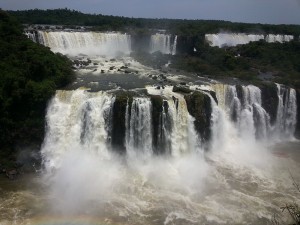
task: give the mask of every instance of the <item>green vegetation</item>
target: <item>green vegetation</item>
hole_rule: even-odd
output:
[[[11,14],[18,18],[21,23],[26,24],[47,24],[58,25],[81,26],[93,26],[93,30],[130,30],[134,29],[134,32],[144,32],[149,29],[165,29],[174,34],[188,36],[202,36],[206,33],[214,33],[223,30],[229,30],[233,32],[256,33],[292,34],[298,36],[300,35],[300,26],[294,25],[278,25],[258,24],[234,23],[226,21],[208,20],[191,20],[169,19],[154,19],[134,18],[130,18],[114,16],[109,16],[98,14],[85,14],[74,10],[64,9],[45,10],[33,9],[35,10],[15,11],[10,11]]]
[[[247,45],[240,45],[235,47],[225,48],[211,47],[204,43],[199,43],[197,50],[192,56],[184,55],[186,56],[179,55],[174,57],[172,66],[176,68],[198,73],[204,75],[210,75],[226,77],[227,76],[235,77],[253,82],[258,81],[258,74],[264,74],[268,73],[273,75],[273,81],[300,88],[300,42],[296,41],[280,44],[282,43],[266,43],[266,41],[252,42]]]
[[[7,163],[7,159],[14,159],[15,149],[19,146],[35,143],[40,144],[43,138],[44,130],[45,111],[47,102],[55,92],[56,88],[62,87],[69,83],[73,78],[73,72],[71,68],[71,62],[64,56],[52,53],[50,49],[30,41],[23,33],[22,26],[13,18],[3,11],[0,11],[0,73],[0,164]]]

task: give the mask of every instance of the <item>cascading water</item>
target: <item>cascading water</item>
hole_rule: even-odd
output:
[[[67,152],[78,148],[93,152],[103,158],[109,157],[109,147],[110,139],[109,134],[111,130],[111,111],[114,101],[114,97],[105,93],[100,92],[96,93],[92,93],[82,90],[77,90],[75,91],[58,91],[49,106],[47,116],[47,132],[42,150],[42,154],[45,160],[45,165],[47,169],[59,168],[61,156]]]
[[[131,107],[130,114],[129,116],[129,111],[128,106],[126,112],[126,142],[126,147],[127,153],[131,156],[137,156],[135,155],[148,157],[151,156],[153,151],[152,148],[152,132],[151,109],[151,102],[149,98],[134,98]]]
[[[150,47],[150,53],[152,53],[158,51],[164,54],[170,54],[174,55],[176,54],[177,40],[177,36],[175,36],[173,43],[172,45],[171,40],[171,35],[156,33],[158,34],[152,35],[151,34]]]
[[[51,48],[52,51],[70,55],[77,55],[81,54],[94,55],[108,55],[129,54],[131,51],[131,39],[130,35],[118,33],[110,33],[88,32],[77,32],[55,31],[38,31],[38,39],[40,43]]]
[[[283,201],[299,204],[300,194],[292,189],[292,183],[288,169],[292,172],[296,180],[300,180],[299,147],[298,142],[282,146],[278,145],[278,149],[267,149],[264,144],[281,140],[290,140],[295,130],[297,105],[296,100],[296,91],[278,84],[278,105],[274,121],[271,125],[265,101],[264,89],[249,85],[206,84],[190,93],[175,92],[171,86],[146,87],[148,94],[144,90],[93,92],[86,90],[58,91],[48,106],[46,135],[41,152],[46,170],[40,178],[42,185],[34,183],[33,191],[12,191],[11,185],[19,182],[13,182],[8,185],[8,191],[3,194],[3,187],[1,182],[0,207],[0,224],[10,225],[55,224],[117,224],[132,225],[175,224],[271,224],[273,213],[279,213]],[[71,44],[71,32],[65,36],[56,34],[47,41],[67,52],[72,50],[65,48]],[[204,129],[209,129],[211,134],[208,139],[202,139],[198,121],[210,123]],[[83,32],[72,36],[79,41],[73,46],[90,45]],[[30,37],[44,44],[43,36],[34,31]],[[175,36],[173,48],[171,43],[167,54],[173,54],[176,41]],[[207,108],[207,110],[193,110],[197,107]],[[95,45],[101,45],[100,36]],[[295,151],[288,148],[295,144]],[[99,32],[90,35],[101,36]],[[208,145],[201,145],[207,140]],[[55,43],[55,35],[59,39]],[[292,223],[286,219],[286,224]],[[209,148],[204,150],[201,146]]]
[[[275,126],[274,131],[275,129],[275,134],[276,138],[282,139],[289,138],[293,138],[294,133],[295,131],[297,120],[297,109],[296,96],[296,92],[294,89],[290,88],[282,87],[281,85],[277,84],[278,96],[279,101],[277,110],[277,114]]]
[[[261,92],[259,88],[252,85],[242,86],[242,95],[240,100],[235,86],[219,84],[213,86],[219,102],[219,106],[225,111],[227,116],[235,125],[236,129],[238,129],[241,138],[254,140],[258,138],[258,139],[265,140],[268,136],[270,129],[270,118],[268,114],[262,106],[261,96]]]
[[[216,34],[206,34],[205,37],[206,41],[212,46],[222,47],[227,46],[233,46],[247,44],[251,42],[255,42],[260,40],[264,40],[269,43],[278,42],[280,43],[292,41],[295,37],[291,35],[280,35],[270,34],[265,36],[263,35],[255,34],[235,33],[218,33]]]

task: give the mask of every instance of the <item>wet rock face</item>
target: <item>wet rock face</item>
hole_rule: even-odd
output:
[[[125,120],[126,115],[126,111],[127,103],[130,107],[131,106],[132,100],[132,95],[129,93],[123,92],[121,92],[116,95],[116,98],[113,106],[112,125],[112,131],[111,135],[112,141],[112,148],[120,153],[125,153],[126,149],[125,148],[125,141],[126,123],[125,125],[126,118]],[[130,113],[130,108],[129,111]]]
[[[152,105],[152,120],[153,138],[153,148],[156,154],[162,154],[164,151],[164,146],[159,139],[159,132],[161,121],[161,116],[163,104],[163,100],[161,96],[156,96],[152,95],[154,96],[150,96]]]
[[[188,37],[178,36],[177,47],[177,52],[181,54],[193,54],[194,52],[194,48],[196,44],[195,43],[195,37]]]
[[[260,86],[262,101],[262,106],[267,112],[270,116],[270,120],[271,124],[274,124],[276,121],[276,117],[279,99],[278,100],[277,88],[275,84],[273,83],[264,83]]]
[[[296,138],[300,139],[300,89],[298,89],[296,90],[297,106],[297,121],[295,135]]]
[[[189,113],[195,118],[195,123],[194,121],[196,131],[198,132],[201,138],[203,143],[208,143],[209,140],[211,136],[210,126],[211,124],[211,116],[212,110],[209,96],[206,95],[200,92],[194,92],[193,94],[187,95],[185,97],[186,102]]]

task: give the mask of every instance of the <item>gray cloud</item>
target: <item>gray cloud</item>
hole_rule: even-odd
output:
[[[0,0],[0,4],[3,9],[10,9],[15,10],[37,8],[45,9],[50,8],[68,8],[90,13],[98,13],[112,15],[118,15],[132,17],[163,18],[207,19],[226,20],[244,22],[287,24],[300,24],[300,0],[150,0],[76,0]]]

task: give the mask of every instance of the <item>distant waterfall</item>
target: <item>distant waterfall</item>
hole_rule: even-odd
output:
[[[215,34],[206,34],[205,37],[206,41],[212,46],[222,47],[229,46],[233,46],[247,44],[251,42],[255,42],[260,40],[264,40],[269,43],[276,42],[282,43],[284,42],[288,42],[294,39],[294,35],[280,35],[270,34],[265,36],[265,35],[254,34],[236,33],[219,33]]]
[[[176,35],[172,44],[171,41],[171,35],[156,33],[158,34],[152,35],[151,34],[150,45],[150,53],[152,53],[158,51],[164,54],[170,54],[175,55],[176,53],[177,41],[177,37]]]
[[[293,40],[294,38],[294,36],[292,35],[280,35],[270,34],[265,37],[266,42],[270,43],[277,42],[281,43],[285,42],[289,42]]]
[[[286,138],[290,138],[293,137],[295,131],[297,120],[297,109],[296,96],[296,92],[294,89],[290,88],[282,87],[281,85],[277,84],[279,102],[278,104],[276,121],[275,128],[275,132],[278,137]]]
[[[38,38],[35,37],[35,40],[39,40],[39,43],[51,48],[52,51],[72,55],[86,54],[89,55],[114,55],[123,53],[124,54],[129,54],[131,51],[131,39],[130,35],[118,33],[110,33],[88,32],[77,32],[55,31],[37,31]]]

